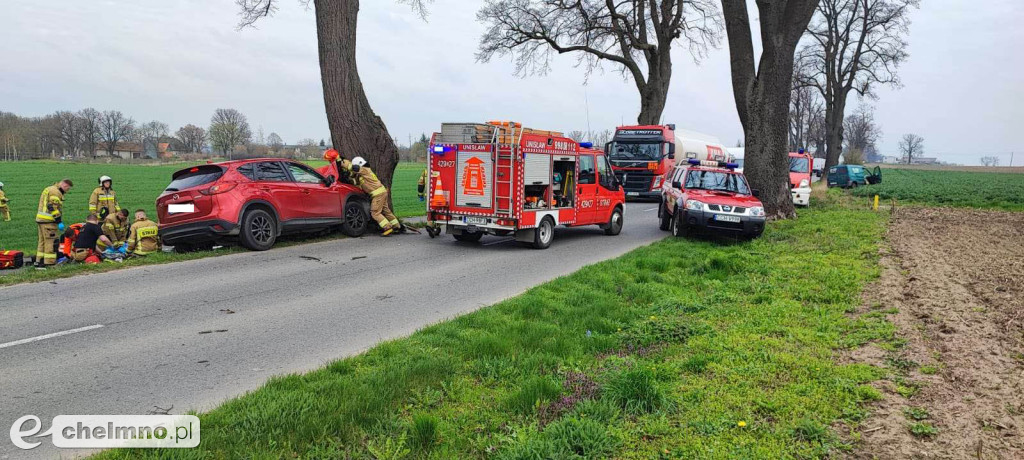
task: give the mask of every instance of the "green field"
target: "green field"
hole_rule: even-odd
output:
[[[409,337],[380,344],[362,355],[338,361],[310,374],[276,377],[259,389],[202,415],[202,444],[196,449],[108,451],[99,458],[411,458],[505,458],[509,459],[588,458],[811,458],[841,455],[867,413],[865,403],[882,397],[869,383],[883,377],[883,370],[865,365],[836,363],[836,351],[872,341],[893,344],[893,327],[882,315],[846,316],[860,304],[861,289],[878,274],[877,257],[886,215],[827,203],[805,211],[795,220],[772,223],[763,237],[752,242],[728,243],[670,238],[537,287],[504,302],[422,330]],[[853,433],[842,439],[832,430],[841,422]]]
[[[11,200],[12,222],[0,222],[0,248],[24,251],[28,255],[35,255],[37,232],[34,218],[40,194],[43,188],[65,177],[72,179],[76,185],[66,197],[65,214],[67,221],[82,222],[88,213],[88,199],[100,176],[105,175],[113,177],[114,185],[121,206],[130,210],[143,208],[155,219],[155,200],[168,184],[172,173],[189,165],[185,163],[169,165],[109,165],[70,163],[47,161],[27,161],[23,162],[0,162],[0,182],[5,183],[5,192]],[[396,169],[394,196],[395,213],[400,217],[422,215],[425,207],[417,200],[416,187],[423,164],[403,163]],[[324,166],[325,162],[311,162],[314,167]]]
[[[1016,211],[1024,210],[1024,174],[956,171],[915,170],[901,169],[882,169],[883,183],[854,189],[852,193],[856,196],[869,197],[876,194],[885,200],[895,198],[900,202],[944,206],[986,208]]]

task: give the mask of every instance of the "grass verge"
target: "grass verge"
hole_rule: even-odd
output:
[[[877,246],[884,229],[884,216],[869,211],[827,205],[802,211],[799,219],[772,224],[760,240],[735,244],[670,238],[542,285],[496,305],[424,329],[404,339],[382,343],[362,355],[340,360],[309,374],[274,377],[265,386],[202,415],[202,444],[195,450],[105,451],[98,458],[572,458],[612,456],[622,458],[783,458],[824,456],[847,447],[830,427],[839,420],[856,422],[866,415],[862,403],[875,399],[878,391],[866,384],[881,377],[883,371],[866,365],[837,365],[834,350],[892,337],[892,325],[882,318],[852,318],[845,314],[858,306],[862,287],[877,275]]]

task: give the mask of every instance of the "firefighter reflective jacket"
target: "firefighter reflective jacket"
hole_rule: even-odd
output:
[[[6,196],[4,191],[0,189],[0,208],[8,206],[9,200]]]
[[[371,196],[376,196],[388,191],[379,180],[373,171],[369,167],[363,166],[354,174],[355,185],[359,186],[363,191]]]
[[[103,223],[102,228],[104,235],[117,245],[119,245],[126,241],[128,229],[128,224],[126,220],[122,220],[119,213],[112,213],[106,217]]]
[[[108,212],[107,215],[112,215],[121,210],[117,201],[115,192],[111,189],[105,189],[101,186],[94,189],[89,199],[89,213],[98,213],[100,209],[106,208]]]
[[[428,179],[428,173],[427,169],[424,169],[419,179],[418,183],[418,187],[417,189],[419,198],[424,198],[425,194],[425,190]]]
[[[148,219],[138,219],[130,227],[127,252],[132,252],[139,255],[145,255],[160,250],[160,243],[158,235],[158,224]]]
[[[64,193],[60,189],[56,183],[44,189],[41,195],[37,211],[36,220],[37,223],[51,223],[60,222],[62,217],[62,210],[64,197]]]

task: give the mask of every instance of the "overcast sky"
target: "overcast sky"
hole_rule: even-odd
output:
[[[254,28],[236,32],[237,8],[232,0],[176,0],[154,1],[102,0],[3,0],[0,17],[0,110],[35,116],[87,107],[122,110],[137,121],[161,120],[175,129],[189,122],[206,127],[215,108],[235,107],[247,115],[254,131],[277,132],[289,143],[304,138],[328,138],[320,86],[313,12],[301,7],[298,0],[280,0],[280,11]],[[436,0],[425,23],[405,7],[389,0],[363,0],[359,28],[358,66],[372,106],[400,141],[439,129],[440,122],[514,119],[536,128],[568,131],[609,129],[623,122],[634,122],[639,106],[635,88],[609,65],[585,81],[572,56],[560,56],[547,76],[516,78],[507,59],[478,64],[473,57],[484,26],[474,19],[480,0]],[[876,117],[884,132],[881,153],[895,155],[900,136],[911,131],[925,137],[926,156],[967,164],[977,163],[979,156],[997,153],[1007,165],[1011,151],[1018,151],[1015,164],[1024,164],[1024,144],[1017,135],[1024,125],[1024,26],[1024,3],[1020,0],[924,0],[922,8],[912,14],[910,59],[901,70],[903,88],[879,90]],[[718,136],[728,146],[743,137],[732,99],[727,49],[723,46],[697,64],[683,51],[677,52],[665,122]]]

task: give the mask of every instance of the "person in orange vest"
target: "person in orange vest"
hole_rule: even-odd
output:
[[[144,256],[161,249],[161,244],[158,234],[158,224],[148,219],[144,209],[138,209],[135,214],[135,222],[131,225],[126,248],[128,253],[138,256]]]
[[[35,265],[37,269],[44,269],[55,264],[57,260],[56,248],[59,232],[63,231],[64,225],[62,221],[62,211],[65,194],[74,186],[70,179],[63,180],[44,189],[41,195],[37,210],[36,221],[38,229],[36,260]]]
[[[99,179],[99,185],[92,193],[89,199],[89,213],[97,213],[100,220],[104,220],[108,216],[117,212],[121,209],[117,201],[116,195],[112,188],[112,178],[108,176],[101,176]]]
[[[388,191],[370,168],[366,166],[367,162],[361,157],[356,157],[351,161],[353,177],[355,184],[371,197],[371,216],[383,230],[382,236],[387,236],[400,229],[401,224],[390,208],[388,200]]]

